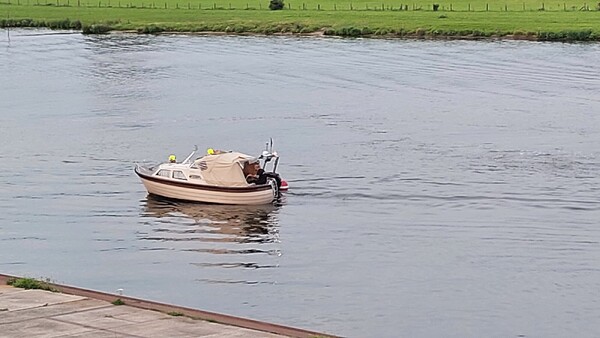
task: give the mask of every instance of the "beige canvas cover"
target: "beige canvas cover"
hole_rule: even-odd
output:
[[[237,152],[229,152],[227,153],[211,155],[206,155],[198,159],[194,162],[194,166],[201,169],[203,179],[210,185],[232,187],[241,187],[248,186],[242,170],[244,163],[255,158],[252,156]]]

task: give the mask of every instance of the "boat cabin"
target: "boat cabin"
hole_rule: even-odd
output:
[[[245,164],[256,161],[256,157],[237,152],[230,152],[203,156],[192,161],[189,158],[180,163],[163,163],[156,168],[152,176],[157,176],[170,179],[179,180],[208,185],[234,187],[245,187],[249,185],[246,181],[243,169]]]

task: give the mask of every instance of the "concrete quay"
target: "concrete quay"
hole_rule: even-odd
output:
[[[184,338],[195,337],[276,338],[290,337],[307,338],[335,337],[326,334],[220,314],[117,295],[54,284],[49,284],[55,292],[34,289],[27,290],[6,285],[6,281],[12,276],[0,275],[0,337],[14,338],[19,337],[35,338],[48,337],[120,337],[179,337]],[[121,299],[124,305],[114,305],[113,301]]]

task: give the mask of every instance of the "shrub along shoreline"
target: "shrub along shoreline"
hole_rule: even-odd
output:
[[[0,28],[27,27],[41,27],[55,29],[80,31],[85,34],[103,34],[113,32],[134,32],[145,34],[178,33],[209,34],[314,35],[348,37],[440,39],[520,39],[524,40],[573,42],[580,41],[600,41],[600,11],[454,11],[421,10],[417,11],[382,10],[302,10],[286,9],[273,11],[268,9],[268,3],[261,9],[248,10],[242,9],[201,9],[200,3],[183,8],[156,8],[121,7],[95,7],[47,4],[43,5],[12,4],[0,3]]]

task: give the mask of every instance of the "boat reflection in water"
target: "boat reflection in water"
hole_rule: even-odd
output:
[[[146,199],[141,201],[142,209],[142,220],[147,227],[146,231],[138,233],[139,239],[145,242],[144,250],[168,250],[172,252],[198,253],[192,257],[193,261],[189,261],[189,255],[183,255],[191,265],[201,268],[222,268],[213,271],[216,278],[203,278],[199,281],[214,283],[272,283],[267,281],[248,280],[248,270],[253,270],[277,267],[280,254],[279,243],[278,213],[280,206],[270,204],[257,206],[249,205],[225,205],[193,203],[163,199],[149,194]]]

